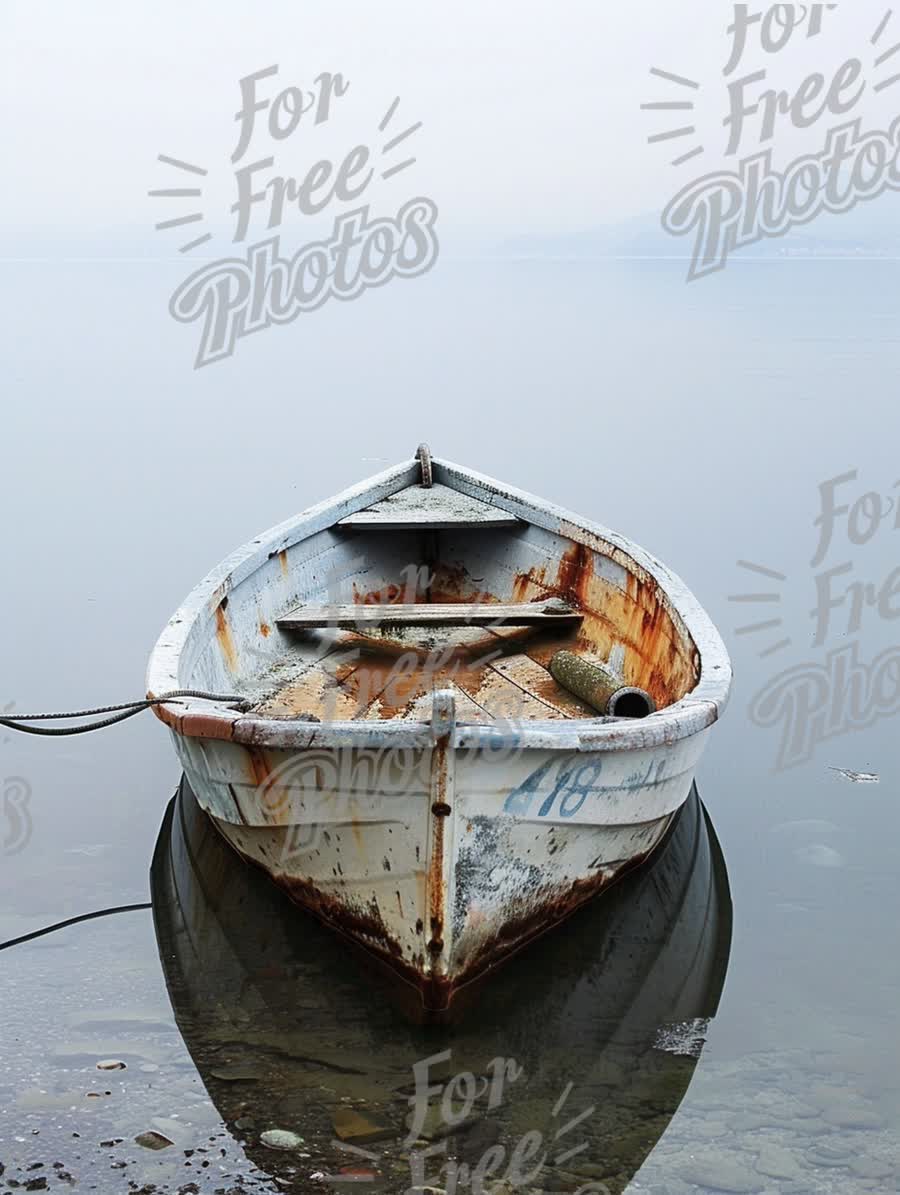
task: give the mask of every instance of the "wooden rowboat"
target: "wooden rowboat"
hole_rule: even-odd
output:
[[[678,577],[625,538],[467,469],[430,457],[424,447],[411,459],[276,527],[233,554],[195,589],[167,625],[150,659],[148,696],[186,689],[234,695],[235,701],[180,698],[154,707],[170,730],[189,785],[219,830],[241,855],[264,868],[292,897],[419,989],[426,1015],[446,1013],[454,994],[652,854],[687,796],[709,731],[725,705],[732,677],[727,653],[708,617]]]

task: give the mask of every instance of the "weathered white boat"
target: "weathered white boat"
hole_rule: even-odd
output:
[[[190,787],[226,839],[306,907],[420,989],[426,1014],[444,1013],[455,994],[652,853],[689,794],[706,736],[726,703],[732,673],[723,643],[708,617],[677,576],[623,537],[421,450],[415,457],[269,531],[230,557],[195,589],[162,634],[149,663],[148,696],[186,689],[235,695],[235,700],[177,699],[154,708],[170,729]],[[620,680],[603,690],[604,706],[585,689],[562,687],[557,661],[603,662],[598,674]]]

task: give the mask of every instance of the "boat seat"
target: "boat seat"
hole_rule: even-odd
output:
[[[446,486],[438,484],[428,487],[416,484],[408,487],[368,507],[340,520],[337,526],[361,531],[407,530],[411,529],[438,530],[464,527],[483,528],[508,528],[518,526],[521,521],[505,511]]]
[[[491,626],[547,627],[551,625],[572,626],[583,621],[583,615],[558,599],[508,604],[492,603],[453,603],[377,604],[361,603],[300,606],[275,621],[280,630],[304,630],[320,628],[354,629],[390,625],[408,627],[441,628]]]

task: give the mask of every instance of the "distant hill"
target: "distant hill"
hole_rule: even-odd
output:
[[[891,191],[875,199],[859,203],[852,211],[841,214],[824,214],[808,224],[780,237],[766,239],[737,251],[742,256],[764,257],[793,256],[823,256],[900,257],[900,195]],[[663,230],[660,213],[645,213],[622,222],[559,235],[513,237],[502,244],[502,256],[583,259],[619,257],[651,258],[662,257],[691,258],[693,251],[693,234],[675,237]]]

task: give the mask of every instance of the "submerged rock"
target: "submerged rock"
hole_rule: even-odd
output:
[[[292,1150],[297,1149],[304,1144],[304,1139],[296,1133],[287,1130],[273,1129],[262,1132],[259,1142],[268,1148],[278,1150]]]
[[[857,1102],[848,1101],[843,1103],[837,1103],[827,1108],[823,1113],[823,1118],[828,1124],[838,1128],[851,1129],[875,1129],[883,1127],[884,1123],[883,1117],[875,1110]]]
[[[805,1153],[805,1157],[809,1164],[813,1166],[831,1168],[842,1168],[847,1166],[853,1155],[853,1151],[846,1144],[825,1141],[817,1143]]]
[[[139,1134],[134,1139],[135,1143],[145,1148],[156,1151],[172,1146],[174,1142],[161,1133],[155,1130],[152,1130]]]
[[[357,1142],[371,1142],[397,1135],[396,1130],[390,1126],[375,1121],[348,1107],[340,1106],[333,1109],[332,1118],[334,1130],[340,1141]]]
[[[681,1177],[698,1186],[714,1191],[732,1193],[732,1195],[752,1195],[763,1190],[764,1185],[761,1179],[744,1166],[725,1156],[710,1153],[693,1159],[680,1170]]]
[[[211,1069],[209,1073],[213,1077],[224,1081],[233,1082],[245,1081],[250,1082],[258,1081],[263,1075],[262,1068],[251,1064],[227,1064]]]
[[[422,1114],[417,1110],[412,1111],[406,1119],[406,1128],[411,1131],[416,1127],[420,1138],[431,1141],[468,1131],[478,1123],[478,1117],[469,1117],[456,1123],[449,1123],[444,1117],[441,1104],[429,1104],[419,1127],[418,1120]]]
[[[863,1158],[855,1158],[850,1163],[850,1168],[858,1177],[868,1180],[877,1180],[886,1178],[893,1173],[891,1165],[873,1159]]]
[[[773,1144],[767,1144],[762,1147],[756,1163],[756,1170],[765,1176],[780,1179],[798,1179],[802,1174],[802,1170],[794,1156],[789,1150]]]

